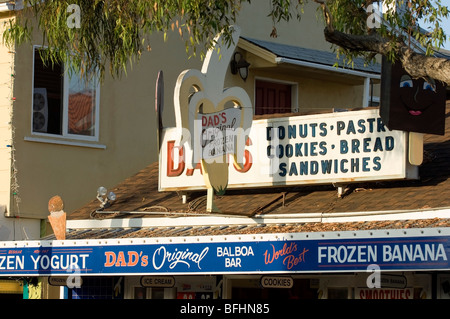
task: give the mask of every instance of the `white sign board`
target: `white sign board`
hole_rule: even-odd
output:
[[[235,151],[235,146],[236,136],[235,131],[239,128],[238,126],[241,122],[241,110],[236,108],[229,108],[218,112],[207,114],[201,114],[202,131],[201,138],[202,154],[202,158],[209,159],[227,154],[233,154]]]
[[[245,150],[245,165],[241,171],[234,167],[230,158],[228,188],[245,188],[358,182],[365,181],[411,179],[418,179],[418,167],[408,164],[408,132],[389,130],[382,122],[377,109],[364,110],[257,120],[253,121]],[[160,191],[205,189],[205,183],[202,177],[201,166],[197,165],[194,169],[188,169],[183,158],[185,152],[183,146],[176,146],[177,133],[175,128],[168,128],[163,131],[163,141],[160,153],[159,186]]]

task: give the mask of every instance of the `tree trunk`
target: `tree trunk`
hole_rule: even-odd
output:
[[[341,32],[327,26],[324,31],[325,39],[329,42],[351,51],[368,52],[376,53],[387,56],[392,47],[396,51],[398,59],[406,71],[414,78],[429,77],[450,85],[450,59],[440,58],[420,54],[416,53],[403,43],[391,41],[375,33],[370,35],[354,35]]]

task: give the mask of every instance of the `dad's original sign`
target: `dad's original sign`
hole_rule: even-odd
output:
[[[228,188],[240,188],[337,183],[344,183],[364,181],[410,179],[418,179],[418,168],[408,163],[408,137],[407,132],[387,129],[375,108],[365,110],[257,120],[253,121],[246,143],[243,167],[237,168],[230,159]],[[160,155],[159,186],[160,191],[205,189],[201,166],[190,168],[184,162],[185,149],[175,143],[177,136],[175,129],[165,129]]]
[[[367,271],[369,265],[378,265],[382,271],[407,270],[449,270],[450,238],[447,233],[439,236],[364,237],[332,239],[315,238],[288,240],[277,238],[268,238],[268,240],[255,240],[248,237],[234,236],[215,241],[208,239],[198,241],[174,243],[168,240],[145,244],[141,243],[103,244],[92,243],[85,246],[72,245],[70,241],[59,247],[48,246],[49,242],[41,242],[42,246],[30,247],[27,242],[16,242],[10,247],[0,248],[0,276],[52,275],[122,275],[126,274],[145,275],[156,275],[152,279],[148,277],[144,285],[171,285],[171,281],[164,279],[161,275],[229,273],[290,273],[313,272]],[[283,281],[277,281],[284,286],[290,283]]]

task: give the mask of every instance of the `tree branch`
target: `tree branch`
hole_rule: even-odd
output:
[[[326,0],[313,0],[321,6],[324,16],[327,27],[330,31],[334,31],[333,21],[332,16],[327,5]]]
[[[440,58],[422,55],[414,52],[408,48],[402,50],[402,54],[400,56],[400,60],[405,70],[414,78],[425,77],[429,77],[443,82],[450,86],[450,59]]]
[[[361,35],[349,34],[335,30],[333,23],[333,19],[327,5],[327,0],[313,0],[321,6],[326,22],[324,33],[326,41],[352,52],[370,52],[387,56],[394,50],[396,58],[402,65],[405,70],[414,78],[425,78],[429,77],[442,82],[450,86],[450,59],[440,58],[425,55],[417,53],[410,49],[405,43],[398,39],[390,39],[382,36],[375,32],[365,35]]]
[[[402,64],[404,69],[414,78],[432,78],[443,82],[450,86],[450,59],[427,56],[415,52],[402,42],[388,39],[382,37],[376,33],[369,35],[354,35],[341,32],[336,30],[332,31],[326,26],[324,33],[326,41],[339,46],[347,50],[355,52],[371,52],[387,56],[393,50],[395,51],[397,58]]]

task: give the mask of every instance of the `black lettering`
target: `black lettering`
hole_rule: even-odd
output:
[[[287,172],[286,169],[286,163],[280,163],[279,168],[279,172],[280,170],[279,174],[281,177],[285,177]]]

